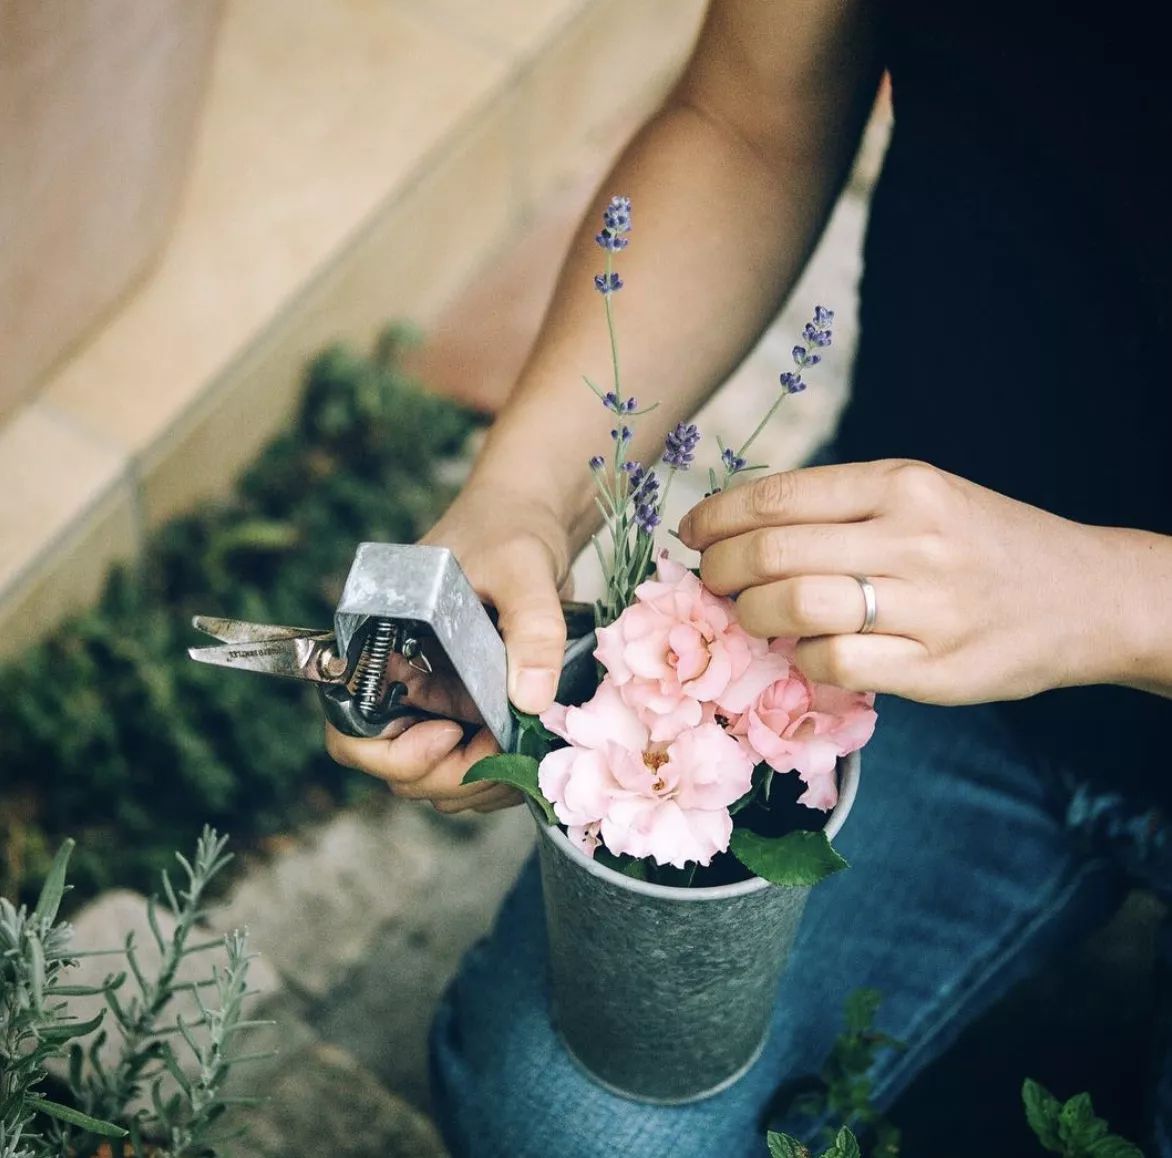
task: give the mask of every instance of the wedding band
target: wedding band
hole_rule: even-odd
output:
[[[870,633],[874,628],[877,616],[877,601],[875,589],[870,580],[864,576],[857,575],[853,576],[860,588],[864,599],[864,616],[862,624],[856,633],[861,634]]]

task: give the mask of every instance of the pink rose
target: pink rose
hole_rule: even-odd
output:
[[[539,768],[539,785],[561,822],[568,826],[570,839],[591,856],[600,838],[609,850],[683,868],[689,860],[706,866],[715,854],[727,848],[733,825],[727,808],[750,788],[754,761],[744,746],[715,723],[700,723],[667,743],[655,742],[608,675],[592,700],[578,708],[554,707],[541,717],[544,724],[570,742],[570,746],[548,754]]]
[[[766,643],[747,634],[737,623],[733,602],[709,593],[693,573],[661,554],[656,577],[637,587],[634,601],[611,626],[600,629],[595,654],[620,689],[624,700],[649,728],[652,741],[667,742],[702,722],[702,703],[720,702],[723,695],[743,678],[755,659],[769,655]],[[743,695],[746,705],[753,697]]]
[[[838,758],[863,747],[875,730],[874,694],[847,691],[830,685],[809,682],[790,660],[795,645],[793,640],[775,640],[771,646],[772,654],[786,658],[788,672],[768,686],[744,712],[730,722],[729,733],[741,738],[756,760],[763,760],[778,772],[796,771],[807,786],[798,803],[828,811],[837,801],[836,767]]]

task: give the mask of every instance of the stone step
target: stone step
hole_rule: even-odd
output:
[[[614,128],[658,100],[693,39],[703,0],[346,0],[227,0],[189,180],[173,232],[153,273],[0,430],[7,500],[0,516],[0,654],[13,654],[95,596],[111,563],[135,556],[148,529],[199,501],[221,495],[262,444],[290,420],[305,359],[334,338],[366,344],[387,320],[406,319],[426,326],[567,180],[601,170],[620,141]]]

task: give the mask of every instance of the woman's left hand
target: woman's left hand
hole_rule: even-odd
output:
[[[924,702],[953,704],[1022,698],[1053,687],[1111,681],[1120,599],[1113,586],[1111,530],[1071,522],[920,462],[891,460],[804,469],[771,475],[708,498],[693,509],[680,525],[680,540],[702,553],[701,577],[710,590],[736,598],[741,624],[755,636],[800,636],[796,659],[808,677],[854,690],[889,692]],[[875,589],[877,613],[872,632],[860,635],[866,604],[856,575],[868,578]]]

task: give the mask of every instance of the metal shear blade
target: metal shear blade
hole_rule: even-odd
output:
[[[252,623],[219,617],[195,616],[192,621],[195,628],[221,641],[222,645],[188,649],[189,656],[195,660],[220,666],[319,683],[335,684],[344,683],[347,668],[346,658],[338,656],[334,648],[335,636],[332,631]]]

